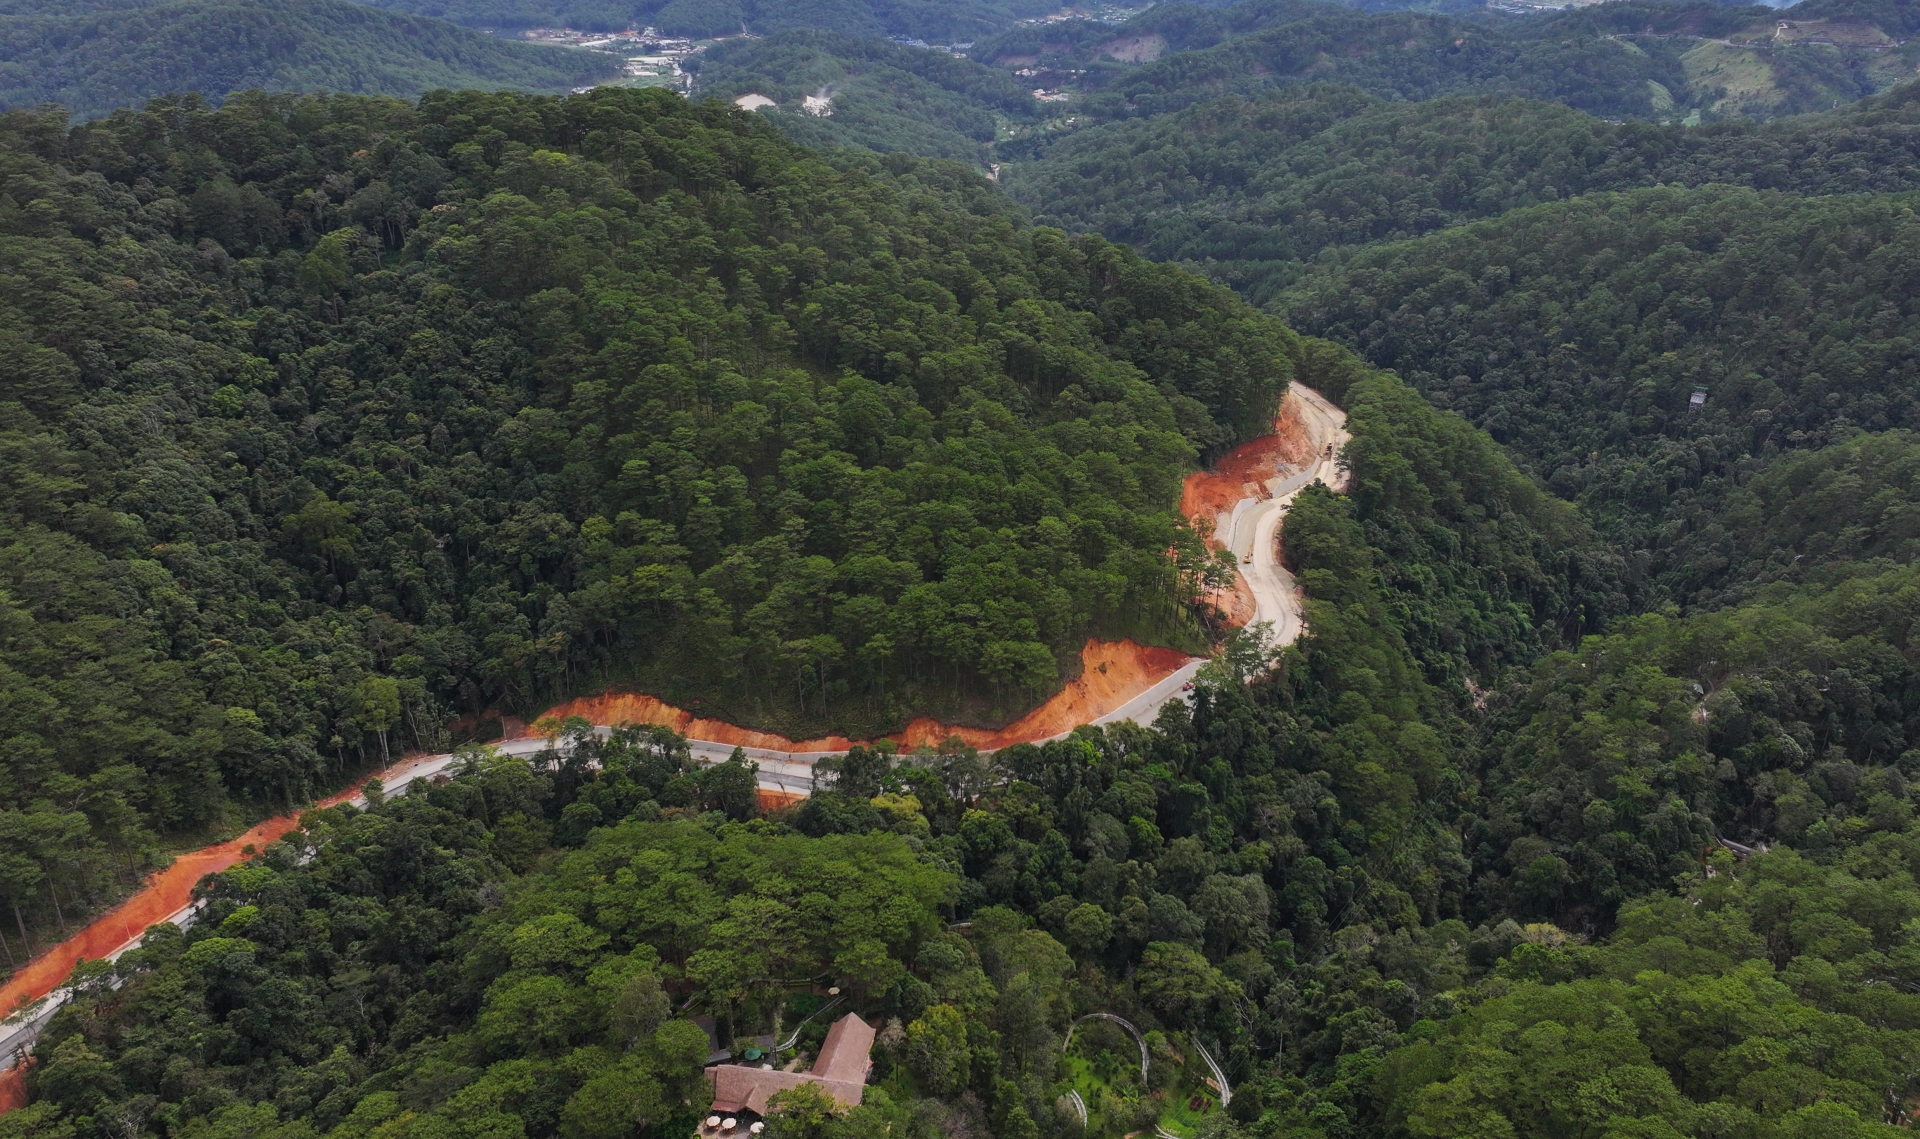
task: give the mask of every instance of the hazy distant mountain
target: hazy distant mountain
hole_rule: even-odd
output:
[[[1254,0],[1226,9],[1164,4],[1120,26],[1078,20],[1015,28],[977,44],[971,57],[989,64],[1073,76],[1075,113],[1103,119],[1170,111],[1228,93],[1249,94],[1308,81],[1345,81],[1390,98],[1421,99],[1447,94],[1494,93],[1549,99],[1610,118],[1765,117],[1825,110],[1886,89],[1920,70],[1920,5],[1908,0],[1811,0],[1792,9],[1636,0],[1528,15],[1447,15],[1411,10],[1374,14],[1311,0]]]
[[[984,165],[1001,124],[1035,122],[1043,105],[1031,95],[1031,83],[1007,72],[944,52],[827,32],[793,30],[758,39],[729,41],[698,57],[697,98],[714,97],[732,101],[753,95],[772,100],[773,119],[787,135],[812,146],[853,146],[958,159]]]
[[[186,0],[146,4],[124,0],[0,0],[0,108],[57,102],[81,116],[96,115],[164,93],[198,91],[212,98],[246,88],[288,91],[324,90],[409,96],[437,87],[566,90],[618,72],[619,62],[610,56],[510,41],[426,17],[383,11],[343,0]]]
[[[806,28],[870,36],[902,36],[942,43],[970,41],[1013,25],[1019,19],[1038,16],[1061,7],[1057,0],[741,0],[367,0],[379,7],[427,15],[477,27],[567,26],[584,29],[611,29],[651,25],[673,35],[711,36],[749,31],[762,34],[786,29]]]

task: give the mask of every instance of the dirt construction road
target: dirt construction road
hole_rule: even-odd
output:
[[[1301,632],[1300,600],[1293,576],[1279,560],[1279,529],[1285,515],[1298,492],[1318,480],[1342,490],[1345,476],[1336,464],[1340,450],[1350,438],[1344,426],[1345,414],[1315,391],[1296,385],[1290,390],[1281,420],[1293,418],[1311,454],[1303,464],[1281,463],[1261,485],[1260,493],[1241,499],[1216,521],[1215,539],[1237,556],[1241,576],[1254,597],[1255,609],[1247,624],[1269,623],[1271,629],[1269,647],[1289,645]]]

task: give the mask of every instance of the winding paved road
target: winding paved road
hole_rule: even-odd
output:
[[[1299,397],[1300,418],[1317,458],[1304,469],[1267,480],[1268,496],[1241,499],[1216,533],[1240,561],[1240,572],[1255,597],[1256,610],[1250,624],[1269,623],[1272,630],[1268,648],[1278,648],[1293,642],[1301,632],[1301,606],[1293,575],[1280,563],[1278,529],[1299,490],[1320,480],[1337,489],[1344,487],[1344,472],[1338,468],[1338,452],[1351,439],[1344,426],[1345,414],[1314,390],[1296,385],[1291,392]]]

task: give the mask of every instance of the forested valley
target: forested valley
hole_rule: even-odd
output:
[[[1156,8],[1119,31],[1167,40],[1160,59],[1113,59],[1114,26],[1070,21],[1008,31],[965,60],[871,39],[830,22],[715,48],[700,67],[709,95],[834,93],[835,113],[752,112],[657,91],[170,97],[80,123],[51,108],[0,119],[0,935],[19,963],[183,848],[309,803],[407,751],[460,749],[449,776],[307,815],[300,831],[202,885],[200,920],[75,974],[0,1139],[616,1139],[693,1134],[715,1095],[701,1071],[713,1051],[804,1067],[847,1011],[878,1029],[864,1100],[854,1108],[801,1086],[769,1105],[769,1137],[1171,1135],[1209,1139],[1566,1136],[1820,1139],[1899,1134],[1920,1104],[1920,545],[1914,96],[1855,69],[1857,102],[1804,117],[1652,97],[1684,53],[1622,48],[1632,22],[1735,42],[1752,9],[1618,4],[1513,22],[1277,4]],[[705,765],[668,729],[559,723],[531,763],[489,751],[502,718],[617,685],[758,730],[873,738],[918,715],[1001,725],[1061,686],[1086,639],[1125,636],[1214,658],[1161,718],[1005,748],[860,746],[823,762],[804,802],[762,802],[748,758]],[[1182,478],[1263,433],[1296,383],[1346,412],[1345,486],[1302,491],[1280,539],[1305,598],[1305,635],[1281,651],[1224,624],[1206,599],[1233,571],[1178,508]],[[1492,42],[1409,69],[1388,50],[1280,75],[1271,55],[1392,27]],[[1902,30],[1905,8],[1827,5],[1796,17]],[[1063,108],[1010,77],[1049,82],[1078,71]]]
[[[1350,249],[1408,238],[1598,191],[1725,185],[1817,196],[1920,188],[1914,149],[1920,145],[1920,94],[1910,84],[1828,114],[1787,118],[1764,124],[1724,122],[1699,127],[1599,119],[1553,103],[1485,95],[1407,102],[1378,99],[1349,86],[1317,83],[1255,99],[1227,97],[1164,116],[1101,125],[1061,138],[1037,161],[1005,164],[1001,182],[1045,224],[1103,233],[1156,259],[1182,262],[1232,286],[1257,303],[1268,303],[1318,261],[1340,261]]]
[[[1174,216],[1185,204],[1203,227],[1221,210],[1244,213],[1248,165],[1278,177],[1306,136],[1331,122],[1293,107],[1316,86],[1339,84],[1348,100],[1362,93],[1405,113],[1411,104],[1454,97],[1488,96],[1562,104],[1640,141],[1640,124],[1749,124],[1837,109],[1891,89],[1914,75],[1920,59],[1910,41],[1920,22],[1911,3],[1807,0],[1786,11],[1761,6],[1639,0],[1515,15],[1510,6],[1247,0],[1236,4],[1157,3],[1121,22],[1085,17],[1025,21],[951,50],[887,47],[840,23],[808,24],[730,43],[696,59],[696,91],[729,98],[752,92],[775,102],[765,113],[799,142],[971,158],[1009,178],[1038,177],[1049,183],[1022,198],[1039,213],[1079,205],[1082,194],[1101,194],[1121,208]],[[1567,125],[1548,121],[1518,129],[1520,135],[1563,133]],[[1106,169],[1092,185],[1074,185],[1076,173],[1097,162]],[[1200,200],[1155,201],[1162,178],[1176,196],[1201,191]],[[1061,223],[1092,226],[1094,219],[1067,214]],[[1009,99],[1008,80],[1033,100]]]
[[[755,95],[772,100],[778,109],[772,117],[785,135],[807,146],[854,147],[885,153],[901,152],[983,164],[1002,131],[1013,126],[1031,127],[1042,121],[1042,104],[1032,97],[1030,83],[1006,71],[948,54],[830,32],[794,30],[760,39],[734,41],[714,47],[696,60],[698,96],[729,101]],[[807,114],[806,99],[828,91],[830,115]]]

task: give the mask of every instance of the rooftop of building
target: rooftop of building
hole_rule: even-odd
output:
[[[772,1096],[803,1084],[814,1084],[844,1107],[857,1106],[863,1100],[865,1081],[871,1068],[870,1052],[876,1037],[876,1030],[857,1015],[850,1014],[833,1023],[809,1072],[778,1071],[769,1065],[756,1066],[721,1064],[706,1069],[715,1098],[697,1133],[700,1139],[748,1137],[757,1133],[751,1127],[767,1112]]]

